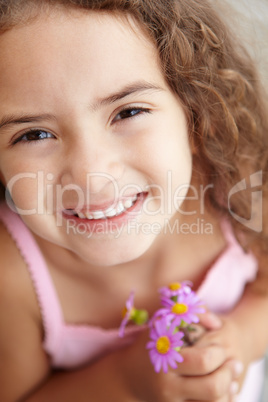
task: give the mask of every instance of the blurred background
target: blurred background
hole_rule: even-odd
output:
[[[259,68],[263,84],[266,88],[266,92],[268,93],[268,0],[212,0],[220,11],[225,20],[232,30],[242,41],[251,53]]]

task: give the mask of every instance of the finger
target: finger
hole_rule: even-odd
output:
[[[181,375],[190,376],[208,375],[207,374],[211,373],[220,367],[225,362],[227,358],[225,349],[217,345],[212,344],[204,347],[200,347],[198,346],[182,348],[180,352],[183,358],[183,362],[179,364],[177,370],[175,371]]]
[[[234,397],[225,396],[221,398],[216,400],[216,401],[215,400],[211,401],[212,400],[208,401],[205,402],[208,402],[237,402],[237,398],[235,397]],[[187,402],[196,402],[200,401],[200,399],[196,400],[191,400],[188,399],[184,401]]]
[[[187,331],[184,333],[184,337],[183,340],[185,344],[185,346],[191,346],[193,345],[201,339],[207,332],[207,331],[203,326],[198,324],[193,323],[189,326],[191,327],[191,331]]]
[[[226,397],[225,397],[218,399],[215,401],[216,400],[210,401],[205,401],[208,402],[236,402],[236,399],[230,398],[228,396]],[[189,399],[185,400],[185,402],[196,402],[200,401],[200,399],[196,400],[187,400]]]
[[[221,328],[223,324],[220,318],[215,314],[211,312],[207,311],[204,313],[199,315],[199,324],[203,326],[205,328],[209,330],[216,330]]]
[[[239,386],[237,382],[233,380],[233,368],[231,362],[226,362],[224,365],[209,375],[193,377],[183,377],[180,387],[177,391],[187,400],[204,401],[231,401],[235,394],[238,392]]]

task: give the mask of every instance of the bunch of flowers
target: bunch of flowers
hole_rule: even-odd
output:
[[[149,351],[150,359],[156,372],[160,372],[161,367],[166,374],[169,366],[172,368],[177,368],[177,363],[183,362],[183,358],[179,352],[181,347],[190,343],[189,332],[196,330],[192,325],[199,322],[198,314],[205,312],[201,301],[191,287],[191,283],[187,281],[181,283],[177,282],[172,283],[168,286],[159,289],[160,294],[161,308],[156,311],[149,321],[147,310],[139,310],[134,307],[134,292],[132,291],[126,303],[123,313],[123,318],[119,330],[119,336],[123,337],[125,333],[125,327],[130,322],[139,325],[148,325],[150,340],[146,346]]]

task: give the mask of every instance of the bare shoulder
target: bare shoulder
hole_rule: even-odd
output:
[[[45,379],[49,372],[49,368],[48,359],[42,348],[42,339],[43,335],[40,314],[38,305],[34,291],[26,265],[22,257],[13,240],[3,224],[0,221],[0,329],[0,399],[7,402],[17,400],[36,386]]]

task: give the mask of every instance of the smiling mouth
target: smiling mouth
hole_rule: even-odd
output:
[[[107,220],[112,219],[116,217],[119,217],[129,211],[130,212],[135,206],[139,199],[144,198],[148,193],[139,193],[124,200],[120,200],[116,203],[104,210],[90,210],[90,207],[88,210],[78,211],[72,209],[68,209],[64,210],[64,214],[73,217],[86,220],[92,221],[103,220],[103,219]]]

